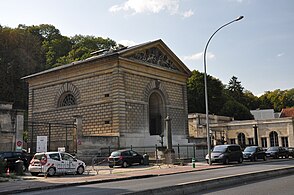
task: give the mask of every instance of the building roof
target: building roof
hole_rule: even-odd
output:
[[[167,46],[161,39],[157,40],[148,42],[129,47],[124,47],[113,50],[114,49],[105,49],[97,52],[93,52],[94,56],[91,57],[84,60],[77,61],[67,64],[56,67],[40,72],[23,77],[22,79],[29,79],[34,77],[64,69],[78,65],[84,64],[90,62],[109,57],[117,56],[123,59],[127,59],[132,61],[136,61],[136,62],[145,64],[163,66],[171,71],[182,72],[190,76],[191,72],[186,66]],[[147,57],[153,57],[153,53],[158,54],[159,53],[167,59],[162,60],[161,59],[155,59],[156,63],[152,63],[154,59],[151,59],[151,61],[148,61]],[[161,48],[156,50],[151,51],[152,53],[148,55],[143,57],[139,55],[146,55],[142,51],[146,48],[150,53],[150,48]],[[171,63],[171,59],[176,62],[177,66]],[[158,62],[161,60],[162,63],[160,65]]]
[[[294,107],[290,108],[286,108],[282,109],[281,113],[280,118],[289,117],[294,117]]]
[[[274,110],[272,109],[263,109],[261,110],[250,110],[251,114],[253,115],[255,120],[261,120],[270,119],[274,119],[275,117]]]

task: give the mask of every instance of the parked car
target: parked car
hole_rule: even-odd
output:
[[[292,156],[290,157],[294,158],[294,148],[290,147],[292,148],[287,148],[287,149],[289,153],[289,157]]]
[[[16,161],[21,160],[23,161],[23,171],[25,172],[27,169],[29,165],[29,163],[31,159],[30,155],[24,151],[8,151],[4,152],[0,152],[0,159],[4,160],[6,163],[5,171],[6,170],[9,168],[10,171],[15,171],[16,167]]]
[[[236,161],[239,163],[242,163],[243,161],[243,156],[242,151],[240,145],[234,144],[229,144],[225,145],[215,145],[211,153],[211,162],[215,162],[219,163],[228,164],[229,162]],[[206,155],[206,156],[206,160],[208,163],[209,159],[208,155]]]
[[[257,161],[259,159],[263,159],[265,161],[267,159],[265,151],[264,152],[263,148],[256,146],[249,146],[245,148],[243,152],[243,158],[244,160]]]
[[[289,152],[286,148],[282,147],[271,147],[267,149],[266,153],[267,157],[277,158],[282,157],[288,158],[289,156]]]
[[[61,174],[68,173],[76,173],[80,175],[84,172],[86,166],[84,162],[80,160],[77,159],[71,155],[67,153],[61,152],[45,152],[41,153],[36,153],[32,159],[29,166],[29,170],[33,176],[37,176],[40,173],[49,174],[47,175],[52,176],[57,173]]]
[[[142,155],[132,150],[120,150],[112,152],[108,159],[109,167],[120,166],[124,167],[124,168],[131,165],[136,163],[143,164],[144,164],[144,160]]]

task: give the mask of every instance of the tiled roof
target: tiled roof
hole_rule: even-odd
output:
[[[281,113],[280,118],[289,117],[294,117],[294,107],[290,108],[288,108],[282,109]]]

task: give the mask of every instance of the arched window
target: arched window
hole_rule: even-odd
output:
[[[269,135],[270,137],[270,146],[273,147],[275,146],[279,146],[278,139],[278,133],[274,131],[272,131],[272,133],[271,131]]]
[[[238,136],[238,144],[242,147],[246,146],[246,141],[245,143],[246,138],[245,140],[245,134],[243,133],[239,133]]]
[[[65,93],[60,97],[58,106],[61,107],[76,105],[76,99],[73,94],[66,92],[68,93]]]
[[[163,110],[163,102],[162,98],[159,93],[155,92],[153,92],[149,98],[149,129],[150,135],[161,135],[163,132],[163,119],[164,115]]]

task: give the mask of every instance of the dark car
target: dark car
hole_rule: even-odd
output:
[[[6,163],[6,171],[9,168],[10,171],[15,171],[16,167],[16,161],[21,160],[23,161],[23,171],[26,171],[28,169],[29,163],[31,159],[30,155],[23,151],[9,151],[5,152],[0,152],[0,159],[4,160]]]
[[[236,161],[239,163],[242,163],[243,161],[243,154],[240,145],[234,144],[228,144],[226,145],[218,145],[214,146],[213,150],[211,153],[211,162],[215,162],[219,163],[228,164],[229,162]],[[208,163],[208,155],[206,155],[206,160]]]
[[[263,159],[265,161],[267,159],[265,151],[264,152],[263,148],[256,146],[248,146],[248,148],[247,146],[243,152],[243,158],[244,160],[257,161],[257,159]]]
[[[282,157],[288,158],[289,156],[289,152],[286,148],[282,147],[271,147],[267,149],[266,153],[267,157],[277,158]]]
[[[112,152],[108,159],[109,167],[120,166],[124,167],[124,168],[131,165],[136,163],[143,164],[144,164],[144,161],[143,156],[136,152],[132,150],[120,150]]]
[[[292,156],[290,157],[294,158],[294,148],[290,147],[292,148],[287,148],[287,149],[289,153],[289,157]]]

